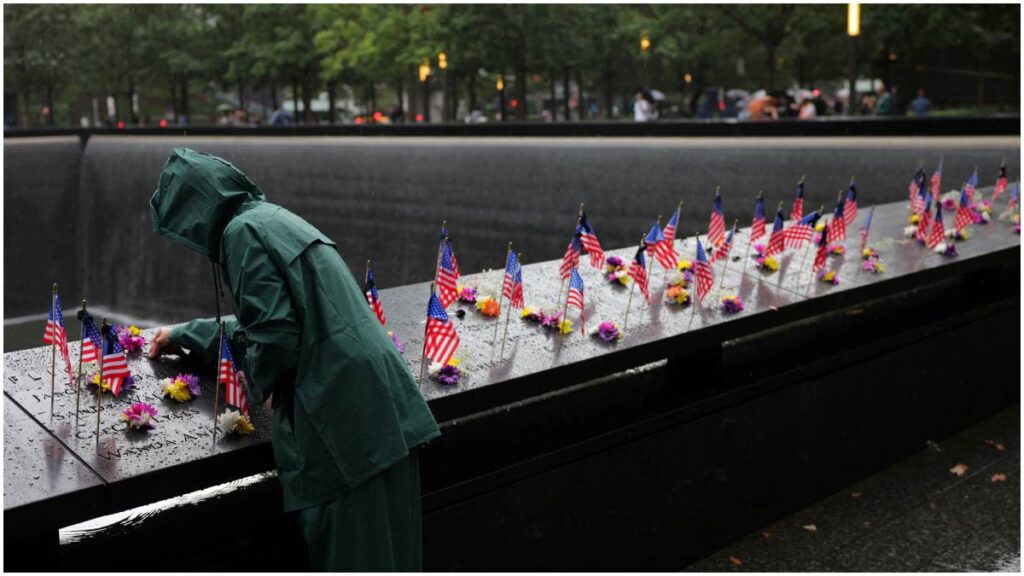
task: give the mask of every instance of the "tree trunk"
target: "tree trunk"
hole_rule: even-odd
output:
[[[376,91],[374,83],[370,82],[368,89],[370,108],[369,112],[372,116],[372,114],[377,111]]]
[[[777,46],[775,45],[765,44],[766,56],[766,72],[765,80],[766,90],[770,92],[774,90],[775,68],[776,52]]]
[[[570,91],[570,68],[566,65],[563,69],[563,93],[564,107],[563,112],[565,121],[571,121],[571,109],[570,104],[571,100]]]
[[[551,121],[557,121],[557,101],[556,86],[554,78],[554,74],[549,72],[549,77],[550,105]]]
[[[242,77],[238,75],[237,82],[237,91],[238,105],[239,109],[244,110],[246,109],[245,96],[244,83]]]
[[[473,73],[469,73],[467,77],[468,81],[467,82],[469,106],[469,112],[471,113],[478,108],[477,94],[476,89],[476,79]]]
[[[613,115],[613,78],[611,70],[606,61],[606,65],[603,75],[605,107],[605,115],[606,119],[612,119]]]
[[[576,70],[576,77],[577,85],[579,117],[581,121],[585,119],[587,115],[586,97],[585,97],[581,71],[578,67]]]
[[[189,78],[186,76],[181,79],[181,86],[180,109],[185,121],[188,122],[190,113],[189,86]]]
[[[32,122],[30,110],[31,104],[31,87],[26,83],[20,94],[22,101],[20,113],[21,118],[20,127],[24,128],[28,128],[32,126]]]
[[[405,97],[404,82],[400,77],[396,84],[397,104],[397,108],[399,112],[399,116],[402,122],[406,121],[405,120],[404,116],[405,106],[404,99]]]
[[[300,111],[300,102],[299,85],[297,80],[293,78],[292,82],[293,98],[293,122],[297,124],[301,122]]]
[[[309,124],[314,123],[314,119],[311,108],[312,98],[312,86],[307,82],[302,84],[303,105],[304,109],[303,113],[304,123]]]
[[[336,106],[335,102],[336,98],[336,85],[333,81],[327,84],[328,104],[328,124],[332,126],[336,124]]]
[[[446,85],[447,83],[446,93],[448,101],[448,121],[455,122],[458,110],[458,84],[454,76],[449,77],[446,73]]]
[[[528,107],[527,102],[528,86],[527,69],[524,61],[521,61],[517,70],[516,95],[518,102],[516,109],[516,116],[519,121],[526,121],[528,114]]]
[[[415,68],[413,68],[410,78],[408,94],[408,121],[414,123],[415,123],[419,108],[418,95],[417,97],[418,77]]]
[[[174,121],[177,122],[180,112],[177,95],[178,87],[176,78],[172,77],[169,88],[169,94],[172,107],[172,113]]]
[[[278,98],[277,87],[275,82],[270,82],[271,107],[273,111],[279,110],[279,103]]]

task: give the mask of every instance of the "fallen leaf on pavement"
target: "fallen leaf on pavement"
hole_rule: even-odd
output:
[[[768,539],[772,538],[772,532],[767,530],[763,530],[761,533],[764,538]]]
[[[815,524],[807,524],[809,525],[804,525],[803,528],[804,529],[811,532],[816,532],[817,528]]]
[[[1007,475],[1004,473],[996,473],[991,476],[990,481],[994,483],[997,482],[1003,482],[1007,481]]]
[[[737,566],[737,567],[742,565],[743,561],[740,559],[733,556],[729,556],[729,560],[732,565]]]
[[[1003,443],[997,442],[993,440],[986,440],[985,443],[991,446],[996,449],[996,450],[1001,452],[1005,450],[1005,447]]]
[[[966,473],[969,467],[966,464],[960,463],[951,468],[949,472],[959,477],[963,477]]]
[[[851,497],[854,498],[860,498],[862,494],[861,492],[855,491],[856,492],[851,492]]]
[[[858,315],[862,313],[863,313],[863,309],[857,308],[854,308],[846,310],[846,315],[849,316]]]

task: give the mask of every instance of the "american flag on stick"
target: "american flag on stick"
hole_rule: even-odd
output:
[[[943,221],[941,203],[936,203],[936,208],[935,215],[930,234],[927,236],[926,246],[930,249],[935,247],[945,239],[945,231]]]
[[[578,229],[583,247],[587,252],[590,257],[590,263],[593,268],[601,269],[604,264],[605,257],[597,236],[593,228],[590,224],[582,204],[580,208]]]
[[[759,192],[755,202],[755,210],[752,222],[749,242],[753,243],[760,238],[765,235],[765,210],[763,197],[763,193]]]
[[[225,403],[237,407],[242,414],[248,414],[248,406],[245,391],[232,354],[226,332],[221,331],[221,345],[217,384],[225,384]]]
[[[83,333],[85,337],[82,343],[81,363],[93,362],[98,361],[99,356],[98,352],[102,346],[102,339],[98,328],[92,316],[83,310]]]
[[[382,303],[375,281],[375,277],[370,265],[370,261],[367,261],[366,277],[365,279],[364,292],[368,303],[381,324],[386,326],[386,318]]]
[[[941,184],[943,164],[943,159],[940,155],[940,160],[930,179],[930,193],[935,200],[938,200],[941,193]],[[923,173],[922,176],[922,189],[924,185]]]
[[[581,332],[585,334],[584,298],[584,282],[575,267],[572,271],[566,305],[566,310],[570,305],[579,309],[581,325]]]
[[[913,203],[923,184],[925,177],[924,167],[920,165],[908,186],[908,198],[912,204]]]
[[[733,244],[735,231],[738,223],[734,221],[734,223],[727,235],[723,243],[712,255],[710,262],[712,264],[719,260],[727,260]]]
[[[698,301],[702,302],[713,286],[714,282],[714,278],[713,271],[699,238],[696,238],[696,257],[694,263],[694,269],[697,295]]]
[[[805,242],[810,241],[813,237],[815,227],[820,217],[820,211],[816,211],[805,216],[785,230],[784,235],[784,247],[795,249],[801,247]]]
[[[828,238],[830,227],[829,223],[827,221],[821,233],[816,254],[812,266],[812,271],[815,273],[823,269],[827,261],[827,248],[829,239]]]
[[[1006,210],[1007,212],[1011,212],[1017,205],[1018,201],[1018,194],[1019,182],[1014,182],[1013,186],[1011,189]]]
[[[769,257],[783,252],[785,247],[783,226],[784,226],[782,207],[781,202],[773,224],[773,228],[765,254]]]
[[[1008,179],[1006,167],[1006,159],[1004,157],[1001,163],[1000,169],[996,184],[993,193],[992,200],[993,202],[999,198],[1005,191],[1008,185]]]
[[[873,205],[869,211],[869,212],[867,217],[860,228],[861,250],[863,252],[867,245],[867,240],[872,219],[873,215],[874,207]]]
[[[62,358],[66,365],[66,369],[69,378],[69,382],[74,382],[74,378],[71,366],[65,326],[59,294],[54,292],[52,298],[52,303],[44,333],[43,340],[44,344],[54,345],[60,352]]]
[[[450,241],[446,241],[442,247],[442,254],[441,261],[438,272],[437,282],[438,292],[440,295],[440,303],[445,308],[457,299],[457,282],[459,278],[459,274],[455,264],[455,258],[452,250]]]
[[[648,279],[645,254],[646,248],[646,242],[642,241],[631,264],[627,274],[631,277],[639,288],[646,302],[650,304],[650,299],[648,285]]]
[[[970,206],[970,195],[968,191],[969,184],[962,188],[955,216],[955,228],[958,233],[966,226],[973,223],[973,215]]]
[[[921,242],[926,241],[926,237],[931,221],[931,211],[932,200],[929,194],[926,201],[924,210],[919,215],[918,227],[916,231],[916,236]]]
[[[563,260],[560,266],[560,276],[563,281],[567,280],[571,275],[572,268],[578,267],[580,258],[582,244],[580,238],[580,232],[577,230],[574,234],[563,256]]]
[[[502,293],[502,297],[511,300],[512,299],[515,280],[515,275],[519,265],[516,253],[511,251],[511,248],[508,253],[506,267],[503,280]]]
[[[676,210],[672,215],[664,228],[663,233],[664,238],[663,242],[667,248],[666,252],[674,263],[678,261],[679,256],[674,247],[674,242],[680,216],[682,202],[680,202]]]
[[[512,292],[511,299],[512,307],[519,310],[525,307],[524,296],[524,290],[522,272],[521,254],[514,255],[515,261],[515,272],[512,279]]]
[[[125,354],[119,343],[117,336],[110,326],[103,326],[104,343],[106,347],[102,362],[103,382],[107,384],[113,395],[117,397],[126,377],[131,375]]]
[[[832,229],[828,232],[832,242],[845,241],[846,237],[846,222],[844,212],[844,203],[841,191],[837,202],[834,215],[831,224]]]
[[[845,227],[850,227],[856,218],[858,209],[857,200],[857,192],[855,180],[851,178],[851,181],[849,185],[846,199],[844,205],[843,214]]]
[[[797,185],[796,196],[794,200],[790,215],[790,219],[795,221],[799,220],[803,217],[804,197],[804,177],[802,176]]]
[[[967,181],[964,190],[966,192],[969,203],[973,203],[973,195],[976,190],[978,184],[978,180],[977,167],[975,169]]]
[[[917,191],[911,198],[911,211],[915,214],[919,214],[925,211],[925,199],[931,199],[931,196],[926,191],[924,180],[922,179],[919,183]]]
[[[434,292],[432,292],[428,303],[424,355],[431,360],[443,364],[447,364],[459,346],[459,338],[452,323]]]
[[[722,200],[719,190],[716,188],[712,212],[709,223],[707,238],[708,244],[716,248],[724,241],[725,229],[724,215],[722,209]]]
[[[654,256],[663,269],[668,270],[674,269],[677,262],[677,258],[673,257],[673,251],[670,246],[666,243],[660,224],[660,217],[659,222],[654,224],[650,230],[645,240],[648,256]]]

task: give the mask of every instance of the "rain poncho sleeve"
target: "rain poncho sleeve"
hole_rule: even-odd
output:
[[[172,343],[189,351],[189,357],[201,365],[213,366],[219,357],[219,329],[215,318],[198,319],[176,326],[171,330],[170,339]],[[233,340],[235,334],[238,330],[238,323],[234,316],[225,316],[223,319],[229,340]],[[232,353],[238,362],[244,358],[244,353],[236,346],[232,346]]]

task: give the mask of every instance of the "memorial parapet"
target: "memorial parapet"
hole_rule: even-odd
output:
[[[968,277],[975,271],[1000,265],[1013,266],[1019,261],[1019,239],[1009,223],[996,220],[985,226],[973,226],[973,238],[959,244],[960,256],[952,259],[932,252],[901,235],[906,221],[906,206],[900,202],[876,208],[870,242],[888,267],[880,276],[862,270],[856,250],[828,262],[839,271],[842,282],[833,287],[814,280],[802,250],[782,256],[779,272],[762,273],[741,258],[746,250],[746,229],[740,234],[732,253],[742,260],[726,263],[725,290],[740,295],[747,307],[739,314],[724,314],[717,305],[719,277],[704,309],[671,308],[662,303],[662,271],[651,270],[652,302],[646,309],[636,295],[625,338],[610,344],[577,332],[565,336],[547,332],[512,315],[503,357],[494,345],[496,319],[486,318],[465,304],[453,305],[449,310],[461,338],[462,382],[452,387],[425,380],[421,388],[439,422],[448,423],[659,360],[670,360],[669,368],[682,375],[700,373],[711,383],[695,378],[680,379],[688,388],[714,384],[715,375],[690,364],[672,365],[673,357],[701,355],[708,366],[721,361],[721,343],[872,300],[882,294],[910,290],[945,278]],[[140,385],[113,402],[108,394],[103,397],[100,434],[95,436],[95,398],[82,391],[78,423],[74,420],[76,396],[58,370],[57,393],[50,399],[49,350],[41,348],[5,354],[4,394],[32,419],[40,438],[51,437],[93,474],[78,477],[83,494],[99,479],[104,485],[102,504],[92,503],[110,513],[272,468],[269,416],[251,402],[256,432],[246,437],[213,437],[212,366],[193,366],[187,359],[171,357],[155,361],[131,357],[129,364]],[[405,357],[414,373],[419,371],[428,287],[420,284],[380,291],[391,329],[405,342]],[[608,285],[599,270],[585,269],[587,328],[603,320],[622,322],[630,289]],[[558,261],[523,266],[526,306],[552,308],[559,289]],[[159,379],[187,370],[203,375],[203,395],[183,405],[160,398]],[[145,433],[126,431],[116,415],[131,402],[142,400],[160,407],[156,430]],[[5,518],[24,488],[9,462],[5,470]],[[501,270],[466,276],[462,283],[498,291]],[[683,258],[693,258],[694,241],[690,238],[676,242]],[[16,466],[40,468],[30,454],[22,454]],[[635,247],[608,252],[630,260]],[[858,245],[854,230],[859,221],[850,226],[849,247]],[[78,341],[70,344],[72,359],[77,357]],[[78,328],[72,323],[68,332],[75,339]],[[53,498],[67,490],[53,488]],[[31,502],[44,502],[48,499],[36,496]],[[504,326],[497,330],[498,347]],[[58,485],[48,478],[44,486]],[[49,529],[61,527],[59,519]]]

